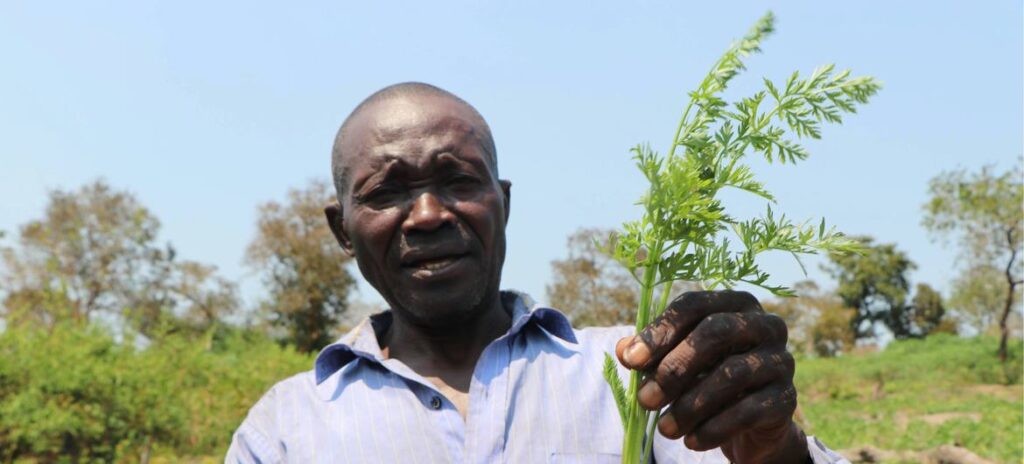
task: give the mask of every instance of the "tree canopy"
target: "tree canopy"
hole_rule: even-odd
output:
[[[105,181],[97,180],[74,191],[52,190],[43,217],[31,221],[20,228],[16,246],[0,249],[0,281],[5,290],[3,316],[9,324],[34,323],[50,326],[64,319],[85,323],[97,317],[109,321],[122,321],[143,334],[152,335],[166,325],[186,322],[202,330],[238,306],[235,285],[216,275],[215,267],[197,262],[177,260],[173,246],[157,244],[160,222],[132,193],[113,189]]]
[[[835,253],[829,254],[830,264],[824,268],[838,281],[837,294],[846,306],[857,309],[857,313],[851,321],[851,330],[857,339],[874,337],[876,323],[884,324],[896,338],[921,337],[939,324],[944,314],[940,296],[928,284],[918,284],[915,297],[911,299],[909,274],[916,266],[903,251],[896,248],[895,244],[875,243],[872,237],[863,236],[858,238],[862,245],[862,252],[846,254]]]
[[[260,205],[256,236],[246,250],[246,263],[261,274],[269,296],[260,306],[271,318],[271,322],[285,332],[284,338],[303,352],[316,351],[333,341],[335,330],[348,307],[348,297],[354,286],[354,281],[346,266],[350,259],[339,246],[329,229],[322,209],[334,200],[332,189],[326,182],[313,180],[305,188],[288,190],[286,203],[271,201]]]
[[[962,302],[970,304],[965,310],[971,312],[985,311],[994,313],[1000,310],[999,323],[1002,340],[998,351],[1001,358],[1006,359],[1006,341],[1009,335],[1007,321],[1017,299],[1017,287],[1023,283],[1021,262],[1018,258],[1024,238],[1024,166],[1024,161],[1000,174],[991,165],[974,172],[962,169],[941,173],[929,182],[929,201],[924,206],[925,215],[921,223],[937,238],[948,239],[955,238],[960,246],[960,259],[967,268],[958,288]],[[1003,275],[1001,289],[972,280],[992,273],[985,269],[1002,269]],[[993,298],[977,292],[1000,291],[1003,295],[1002,307],[987,307],[983,309],[977,304],[988,306]]]

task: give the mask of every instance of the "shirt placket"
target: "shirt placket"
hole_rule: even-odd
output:
[[[466,424],[465,454],[467,463],[487,463],[499,461],[503,451],[506,425],[508,401],[507,389],[510,354],[510,336],[506,335],[492,342],[483,352],[474,371],[469,390],[469,409],[467,413]]]
[[[403,363],[393,358],[380,363],[393,374],[402,378],[419,401],[423,408],[423,414],[431,424],[436,432],[435,438],[442,440],[441,447],[447,451],[440,462],[447,463],[457,463],[466,462],[464,458],[465,454],[464,447],[466,432],[466,427],[455,405],[432,384],[410,369]]]

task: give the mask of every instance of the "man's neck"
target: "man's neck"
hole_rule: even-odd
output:
[[[496,295],[490,303],[473,312],[476,316],[446,327],[424,327],[409,323],[400,313],[395,313],[390,327],[380,339],[384,357],[398,359],[424,377],[439,379],[457,390],[468,391],[469,379],[482,351],[494,340],[507,332],[511,324],[511,314],[502,306],[500,298]]]

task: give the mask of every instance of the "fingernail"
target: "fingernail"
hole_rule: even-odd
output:
[[[638,399],[640,404],[653,409],[659,408],[664,398],[664,393],[659,384],[652,380],[647,380],[640,389],[638,393]]]
[[[674,417],[670,414],[665,414],[659,419],[658,428],[662,435],[672,438],[678,438],[679,434],[679,430],[678,425]]]
[[[640,367],[647,363],[650,356],[650,351],[646,344],[638,337],[634,337],[634,341],[626,349],[623,354],[626,361],[633,367]]]

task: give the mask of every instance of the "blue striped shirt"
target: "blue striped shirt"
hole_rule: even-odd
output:
[[[373,315],[335,343],[325,348],[316,358],[314,369],[279,382],[254,405],[234,436],[225,463],[359,463],[390,462],[429,463],[511,463],[574,462],[583,463],[620,462],[623,429],[612,395],[602,375],[604,353],[611,353],[617,340],[632,333],[631,327],[573,329],[566,318],[555,309],[529,305],[527,296],[504,292],[503,297],[511,307],[513,324],[507,333],[487,345],[476,365],[469,389],[469,407],[465,421],[455,407],[436,387],[396,359],[384,359],[375,332],[391,323],[390,312]],[[719,450],[701,453],[689,450],[680,441],[668,440],[659,434],[654,442],[655,457],[658,463],[728,463]],[[815,462],[846,462],[812,438],[808,440]],[[625,380],[629,373],[620,366],[620,374]]]

